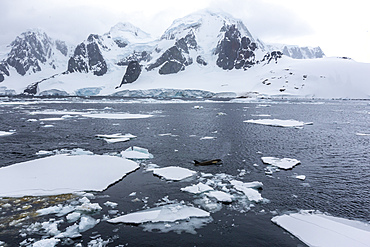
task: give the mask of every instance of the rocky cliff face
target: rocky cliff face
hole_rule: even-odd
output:
[[[216,48],[215,53],[218,56],[216,64],[221,68],[225,70],[238,69],[242,68],[246,69],[252,66],[256,63],[255,53],[254,52],[257,48],[257,44],[251,41],[250,37],[244,36],[243,37],[238,29],[234,24],[229,26],[224,26],[221,30],[224,34],[223,39],[220,40]]]
[[[92,71],[94,75],[100,76],[104,75],[107,71],[107,64],[105,60],[102,55],[99,45],[101,46],[102,42],[101,41],[101,37],[98,35],[90,34],[86,42],[80,43],[75,49],[73,57],[70,58],[68,62],[68,67],[67,71],[70,73],[77,72],[83,72],[87,73],[90,71]]]

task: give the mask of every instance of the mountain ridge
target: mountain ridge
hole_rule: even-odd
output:
[[[139,89],[146,84],[143,80],[155,82],[151,84],[151,88],[161,88],[163,83],[169,89],[166,82],[168,78],[178,81],[173,76],[184,79],[183,72],[190,78],[201,81],[205,79],[207,73],[224,74],[219,77],[227,80],[226,71],[232,71],[240,77],[251,78],[252,71],[261,70],[270,63],[278,65],[281,60],[289,61],[293,64],[299,60],[284,58],[288,56],[307,59],[318,58],[324,58],[324,54],[319,47],[300,47],[289,45],[273,45],[265,44],[257,38],[252,35],[242,21],[234,18],[230,14],[218,13],[205,10],[175,20],[159,39],[155,40],[147,33],[129,23],[119,23],[111,28],[109,32],[102,34],[91,34],[71,51],[67,47],[63,41],[47,41],[54,39],[38,37],[34,43],[30,38],[25,45],[11,46],[18,47],[20,56],[9,56],[17,52],[8,53],[8,57],[0,62],[0,94],[18,94],[23,93],[37,95],[44,95],[48,92],[59,93],[65,95],[80,95],[85,93],[91,95],[116,95],[122,89]],[[233,87],[235,95],[242,96],[247,88],[238,77],[236,81],[240,82],[240,89]],[[50,55],[58,52],[68,61],[57,61]],[[285,85],[281,85],[277,90],[281,95],[288,94],[289,90],[284,89]],[[22,62],[28,61],[27,66],[18,68],[14,61]],[[181,86],[176,85],[177,82],[172,84],[172,88],[186,88],[186,84]],[[295,89],[290,94],[299,95],[302,90]],[[49,71],[40,71],[46,64]],[[21,38],[17,38],[19,44],[22,44]],[[305,96],[310,94],[305,91]],[[201,82],[198,87],[202,88]],[[39,53],[43,55],[38,58]],[[28,76],[28,80],[23,79]],[[28,82],[33,79],[33,83]]]

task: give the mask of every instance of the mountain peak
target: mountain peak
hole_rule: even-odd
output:
[[[115,38],[124,39],[130,43],[133,43],[138,41],[139,40],[146,40],[151,38],[151,35],[145,32],[139,28],[135,26],[129,22],[119,22],[111,28],[109,32],[105,35],[111,36],[114,40]]]
[[[254,39],[251,34],[247,28],[240,19],[235,18],[231,15],[227,13],[220,10],[214,9],[204,9],[188,15],[182,18],[176,19],[172,24],[165,32],[162,36],[162,39],[173,39],[180,34],[184,32],[188,33],[188,30],[192,29],[195,33],[200,31],[205,33],[205,35],[209,36],[213,34],[217,36],[220,31],[224,26],[228,26],[235,25],[239,30],[243,36],[249,36],[254,42]]]

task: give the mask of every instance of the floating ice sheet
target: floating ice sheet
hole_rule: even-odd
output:
[[[370,246],[370,225],[365,223],[360,222],[326,215],[306,210],[303,210],[298,213],[294,213],[273,217],[271,221],[280,226],[298,238],[309,246],[331,246],[339,247],[352,246],[361,247]]]
[[[221,191],[211,191],[205,194],[207,195],[207,196],[215,198],[217,201],[222,202],[232,202],[234,197],[231,195],[225,192]]]
[[[235,189],[244,193],[248,198],[248,200],[256,202],[260,202],[263,201],[261,194],[256,190],[252,188],[258,186],[258,187],[262,186],[262,183],[258,182],[248,183],[244,183],[240,181],[234,180],[230,181],[230,182],[234,187]]]
[[[109,223],[124,223],[139,224],[149,222],[174,222],[180,220],[185,220],[192,217],[209,217],[210,213],[198,208],[193,207],[179,204],[171,204],[151,209],[137,212],[128,214],[115,218],[108,220]]]
[[[89,114],[85,114],[81,116],[91,118],[106,119],[139,119],[152,117],[154,115],[146,114],[138,114],[120,113],[93,113]]]
[[[14,134],[14,132],[0,131],[0,138],[2,136],[6,136]]]
[[[147,149],[135,146],[131,147],[130,147],[125,150],[121,152],[122,157],[129,159],[138,160],[149,159],[153,158],[153,156]]]
[[[38,159],[24,162],[5,167],[0,168],[0,197],[20,197],[28,195],[37,196],[52,195],[77,192],[89,190],[94,191],[101,191],[107,188],[111,184],[119,180],[127,174],[139,168],[138,164],[132,161],[118,157],[103,155],[78,155],[74,156],[64,155],[57,155]]]
[[[190,186],[184,187],[186,188],[181,188],[181,191],[190,192],[188,193],[198,194],[209,191],[213,190],[213,188],[207,185],[200,182],[198,184]]]
[[[246,120],[242,122],[250,123],[266,125],[278,127],[302,127],[305,125],[310,125],[314,123],[310,122],[303,122],[295,120],[289,120],[271,119],[259,119],[255,120],[251,119],[252,120]]]
[[[137,137],[129,133],[127,134],[122,135],[121,133],[118,133],[116,134],[107,135],[99,134],[95,136],[98,138],[104,139],[107,143],[111,143],[122,142],[128,141],[134,138],[136,138]]]
[[[167,180],[171,180],[178,181],[192,176],[197,173],[196,172],[185,168],[173,166],[168,167],[153,169],[153,174],[164,178]]]
[[[274,157],[261,157],[263,163],[272,165],[281,169],[291,169],[295,166],[301,163],[300,162],[300,161],[296,159],[288,158],[282,158],[282,159]]]

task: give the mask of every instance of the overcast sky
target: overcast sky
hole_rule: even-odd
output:
[[[163,0],[35,0],[0,0],[0,42],[2,46],[10,43],[16,36],[30,28],[40,28],[46,31],[51,37],[65,40],[76,44],[84,40],[91,33],[103,34],[109,31],[110,27],[119,22],[128,21],[155,37],[161,35],[174,19],[180,18],[196,11],[207,8],[222,10],[243,21],[254,36],[267,43],[278,43],[293,44],[305,46],[320,46],[327,56],[347,56],[361,62],[370,62],[370,17],[367,0],[242,0],[189,0],[183,1]]]

